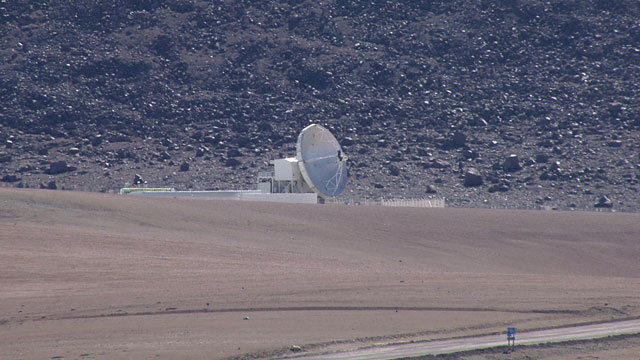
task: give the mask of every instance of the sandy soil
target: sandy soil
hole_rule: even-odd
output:
[[[370,344],[496,332],[513,325],[522,330],[640,315],[640,214],[605,213],[504,211],[464,209],[428,209],[271,204],[196,200],[154,199],[90,193],[37,190],[0,189],[0,349],[0,358],[112,359],[117,358],[213,358],[285,355],[294,343],[309,351],[352,348]]]

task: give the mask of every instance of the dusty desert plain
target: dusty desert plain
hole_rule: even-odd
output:
[[[290,348],[298,345],[304,354],[343,351],[374,345],[505,332],[507,327],[518,327],[518,331],[640,317],[640,214],[583,212],[394,208],[370,206],[274,204],[204,200],[154,199],[110,194],[2,188],[0,192],[0,359],[170,359],[279,358],[299,355]],[[639,359],[639,335],[605,340],[522,348],[509,355],[499,349],[456,356],[477,359],[514,359],[521,358],[574,359],[594,358]]]

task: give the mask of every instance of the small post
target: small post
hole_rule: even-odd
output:
[[[516,328],[512,327],[509,327],[507,333],[508,347],[510,350],[514,350],[515,348],[515,340]]]

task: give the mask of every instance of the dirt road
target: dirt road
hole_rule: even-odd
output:
[[[379,347],[368,348],[344,353],[328,354],[294,357],[298,360],[385,360],[426,355],[435,355],[502,346],[506,346],[506,335],[491,335],[474,337],[418,343],[409,343]],[[640,334],[640,319],[631,320],[573,327],[568,327],[526,332],[517,334],[517,345],[527,345],[589,339],[625,334]]]

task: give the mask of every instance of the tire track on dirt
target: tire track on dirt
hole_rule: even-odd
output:
[[[485,308],[463,307],[407,307],[373,306],[369,307],[363,306],[304,306],[300,307],[258,307],[215,309],[202,308],[200,309],[181,309],[170,307],[164,310],[152,311],[130,312],[116,312],[104,314],[91,314],[67,316],[59,316],[53,315],[41,316],[33,321],[60,320],[118,317],[155,316],[183,314],[221,313],[277,312],[306,311],[419,311],[428,311],[473,312],[496,312],[509,313],[532,314],[556,314],[577,315],[583,313],[585,310],[559,309],[536,309],[528,310]]]

